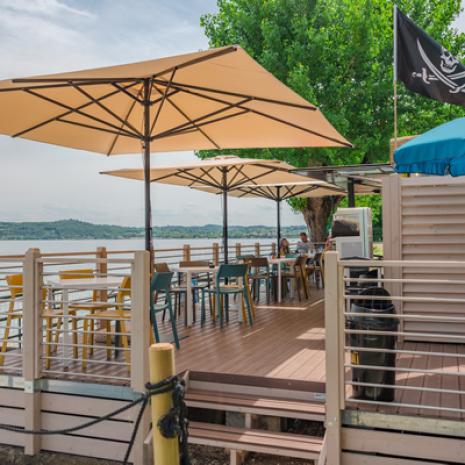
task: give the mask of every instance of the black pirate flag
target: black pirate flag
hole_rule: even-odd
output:
[[[465,106],[465,67],[447,50],[438,43],[401,12],[397,9],[397,78],[402,81],[409,90],[443,102]]]

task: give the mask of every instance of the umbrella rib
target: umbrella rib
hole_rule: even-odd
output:
[[[290,122],[286,121],[274,116],[261,112],[257,110],[239,105],[238,108],[246,109],[253,113],[276,121],[289,126],[317,136],[331,141],[347,147],[353,147],[350,143],[333,138],[329,136],[326,136],[315,131],[300,126]],[[184,92],[209,100],[215,101],[221,103],[226,104],[230,103],[230,102],[211,96],[185,89],[180,89]]]
[[[162,97],[161,101],[157,109],[150,131],[150,135],[152,134],[157,122],[166,99],[171,86],[171,83],[174,77],[177,70],[177,68],[174,68],[171,74],[170,79],[168,86],[166,86],[164,91]],[[152,88],[153,86],[153,81],[152,83]]]
[[[244,99],[241,101],[236,103],[232,103],[228,105],[223,108],[214,111],[199,117],[192,120],[194,124],[195,123],[199,123],[205,119],[219,114],[229,110],[229,109],[236,108],[237,106],[248,102],[251,99]],[[154,137],[158,138],[172,135],[172,133],[177,133],[181,130],[193,125],[188,121],[168,130],[161,133],[155,135]],[[237,116],[238,114],[229,115],[216,119],[205,122],[201,124],[197,124],[198,127],[220,121],[229,117]],[[240,114],[244,113],[246,111],[242,111]]]
[[[253,192],[248,191],[247,188],[243,187],[238,187],[237,190],[242,193],[239,196],[238,194],[238,198],[242,198]]]
[[[238,176],[241,175],[245,178],[247,177],[243,171],[244,165],[239,165],[241,166],[234,166],[235,169],[236,167],[236,172],[228,184],[233,185]]]
[[[190,181],[189,187],[192,187],[196,182],[202,183],[207,186],[210,187],[215,188],[219,187],[214,179],[215,178],[212,178],[214,182],[213,183],[208,181],[204,178],[197,176],[192,173],[188,172],[188,170],[180,170],[179,172],[184,174],[187,176],[180,176],[178,173],[177,176],[188,181]]]
[[[85,90],[80,88],[78,85],[71,83],[72,87],[79,91],[83,95],[87,97],[88,99],[101,108],[111,116],[120,122],[123,126],[127,126],[131,130],[140,137],[143,135],[132,125],[126,120],[125,120],[115,113],[109,108],[97,100]]]
[[[33,126],[19,132],[13,135],[12,137],[19,137],[33,130],[37,129],[50,123],[54,121],[60,117],[64,117],[74,112],[70,110],[63,113],[36,124]],[[103,100],[112,96],[120,92],[116,90],[102,96],[97,99],[99,100]],[[89,106],[93,103],[91,102],[87,102],[77,107],[78,111]],[[129,86],[131,87],[137,83],[133,83]]]
[[[200,168],[205,177],[211,178],[210,179],[213,183],[218,184],[217,180],[212,176],[211,171],[212,171],[216,168],[212,167],[208,169],[202,168]]]
[[[154,74],[136,78],[137,77],[113,78],[90,78],[82,77],[74,79],[67,77],[60,78],[44,77],[16,78],[11,81],[14,83],[61,83],[66,87],[70,81],[79,83],[79,85],[96,84],[110,84],[122,82],[135,81],[141,82],[143,79],[152,78],[165,74],[175,68],[182,68],[203,62],[234,51],[237,51],[237,46],[231,46],[221,50],[217,50],[207,55],[193,59],[183,63],[176,65]],[[17,88],[15,89],[4,89],[7,90],[20,90]]]
[[[104,128],[102,128],[90,125],[91,124],[80,123],[60,118],[56,118],[58,122],[69,124],[94,130],[108,133],[117,135],[118,136],[122,136],[134,138],[139,139],[139,137],[135,135],[131,135],[126,133],[123,133],[108,129]]]
[[[196,127],[197,127],[194,122],[193,124],[192,121],[190,117],[176,104],[172,101],[170,97],[166,97],[166,99],[183,117],[192,124]],[[204,137],[218,149],[222,148],[221,147],[213,141],[213,139],[205,133],[205,131],[200,128],[198,129]],[[155,86],[154,87],[161,95],[161,91]]]
[[[256,185],[257,183],[254,181],[256,180],[267,175],[272,173],[279,170],[279,169],[266,167],[267,170],[268,168],[268,171],[261,173],[252,177],[248,176],[237,184],[231,187],[235,188],[244,184],[245,183],[250,182]],[[254,165],[257,166],[263,166],[261,165]]]
[[[286,193],[281,198],[286,200],[293,197],[292,187],[288,186],[278,186],[281,187],[285,187],[286,191]]]
[[[115,146],[119,136],[117,135],[116,135],[111,143],[108,151],[107,152],[107,156],[110,156]],[[137,102],[136,100],[133,100],[130,106],[126,115],[125,121],[129,121],[128,120]],[[143,87],[141,86],[138,92],[139,96],[142,92]],[[142,135],[141,138],[142,140]]]
[[[258,192],[258,196],[271,200],[276,200],[274,197],[272,192],[268,192],[261,186],[257,186],[254,188],[250,187],[250,192],[252,195],[256,195]]]
[[[69,87],[69,79],[64,79],[59,81],[40,80],[18,79],[13,79],[12,81],[13,83],[24,82],[52,82],[52,84],[37,85],[29,86],[22,86],[7,88],[1,88],[0,93],[5,92],[25,91],[31,89],[36,90]],[[141,81],[138,79],[125,79],[113,81],[106,79],[108,80],[94,81],[82,80],[72,81],[77,83],[82,86],[84,85],[86,86],[108,84],[112,84],[113,86],[116,82],[125,83],[129,82],[132,83],[138,83]]]
[[[195,127],[186,127],[186,128],[174,131],[170,130],[165,131],[162,133],[153,136],[152,140],[165,138],[166,137],[170,137],[178,135],[182,135],[194,132],[200,131],[200,127],[206,126],[212,124],[229,119],[240,116],[244,114],[249,112],[249,110],[241,110],[233,114],[227,115],[220,117],[201,123],[197,123]]]
[[[150,101],[150,105],[154,105],[160,102],[163,98],[163,96],[162,96]],[[180,92],[182,92],[178,89],[172,89],[168,96],[172,96]]]
[[[172,87],[179,88],[184,91],[186,89],[190,89],[207,92],[242,98],[248,98],[252,100],[262,101],[262,102],[275,104],[314,111],[316,111],[318,107],[308,104],[301,104],[285,101],[263,97],[245,94],[237,92],[230,91],[207,87],[177,82],[176,81],[172,83]],[[154,83],[162,85],[166,85],[168,83],[166,81],[158,79],[154,79]]]
[[[275,196],[273,190],[270,186],[264,186],[266,191],[269,193],[270,198],[275,199]]]
[[[210,54],[199,57],[192,59],[180,64],[173,66],[155,74],[151,75],[152,79],[172,71],[174,69],[179,69],[195,65],[205,61],[207,61],[229,53],[237,51],[237,46],[230,46],[220,50],[216,50]]]
[[[218,186],[214,184],[208,182],[203,179],[196,176],[192,173],[190,173],[186,170],[179,169],[176,173],[170,173],[166,175],[151,179],[151,182],[158,182],[162,181],[166,179],[178,177],[187,181],[191,181],[203,183],[209,187],[217,188]]]
[[[24,91],[36,97],[44,100],[55,105],[67,109],[71,113],[76,113],[84,117],[92,120],[99,123],[117,130],[122,131],[129,137],[138,137],[137,134],[134,134],[126,130],[119,128],[115,125],[99,118],[88,114],[70,106],[49,97],[40,94],[32,90],[26,90]],[[64,121],[62,116],[55,118],[56,121]]]
[[[140,91],[137,92],[137,96],[128,91],[128,90],[117,83],[115,82],[111,82],[112,85],[120,91],[124,93],[134,100],[138,102],[139,104],[143,104],[144,102],[138,96],[139,94],[140,96]],[[136,82],[139,83],[139,82],[140,81]]]

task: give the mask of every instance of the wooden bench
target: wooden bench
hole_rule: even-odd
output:
[[[232,451],[231,458],[231,463],[237,462],[237,451],[251,452],[296,458],[318,461],[320,456],[323,444],[323,438],[310,436],[260,430],[236,428],[215,424],[195,422],[191,422],[189,428],[189,442],[193,444],[224,448],[228,449]]]
[[[323,422],[325,418],[325,405],[323,402],[302,400],[291,400],[262,396],[258,396],[242,394],[222,393],[204,390],[188,389],[186,395],[186,402],[189,407],[228,411],[251,414],[292,418]]]

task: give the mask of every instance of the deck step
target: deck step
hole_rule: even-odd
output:
[[[215,424],[195,422],[191,422],[189,426],[189,442],[195,444],[251,452],[306,459],[309,460],[318,460],[323,444],[323,438],[310,436],[249,429],[236,428]]]
[[[188,389],[186,395],[186,402],[189,407],[202,408],[215,410],[230,411],[244,413],[291,418],[323,422],[325,418],[325,406],[324,402],[305,400],[285,400],[287,399],[242,394],[220,393],[212,391],[197,389]]]

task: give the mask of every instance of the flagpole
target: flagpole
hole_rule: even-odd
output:
[[[397,42],[398,30],[397,32],[398,25],[398,21],[397,6],[398,5],[394,4],[393,11],[393,17],[394,21],[393,30],[393,79],[394,101],[393,103],[394,107],[393,115],[394,119],[394,152],[397,148],[398,130],[398,114],[397,103],[398,99],[397,90]]]

